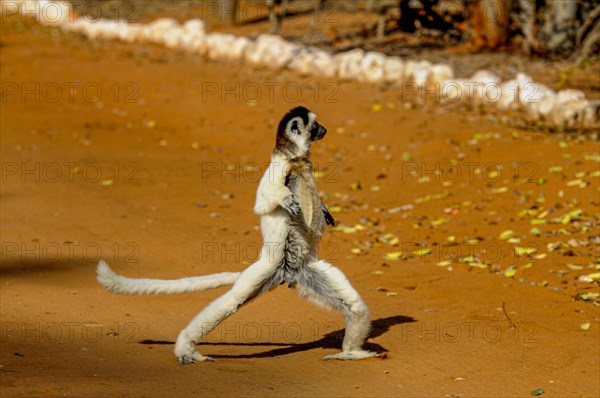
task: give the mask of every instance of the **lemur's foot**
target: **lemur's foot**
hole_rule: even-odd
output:
[[[300,214],[301,210],[300,206],[296,199],[293,195],[289,195],[283,199],[282,206],[282,207],[292,215],[296,215]]]
[[[198,361],[198,362],[205,361],[212,362],[215,360],[211,357],[207,356],[205,356],[197,352],[195,352],[191,354],[193,355],[186,355],[178,356],[178,358],[179,364],[183,365],[192,364]]]
[[[379,357],[383,359],[384,355],[375,352],[363,350],[358,350],[354,351],[343,351],[339,353],[331,355],[325,356],[322,360],[330,360],[334,359],[339,360],[357,360],[374,357]]]
[[[182,365],[191,364],[196,362],[207,361],[214,361],[214,359],[208,356],[204,356],[195,350],[195,342],[186,338],[183,332],[178,338],[175,346],[174,353],[177,357],[180,364]]]

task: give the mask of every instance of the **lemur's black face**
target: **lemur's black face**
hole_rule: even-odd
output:
[[[321,139],[325,136],[327,132],[326,128],[315,121],[311,130],[311,137],[312,141],[316,141]]]
[[[303,157],[310,155],[310,147],[312,142],[322,139],[326,134],[327,130],[316,121],[316,115],[304,107],[300,106],[289,111],[282,119],[278,128],[276,144],[276,149],[281,151],[290,158]]]

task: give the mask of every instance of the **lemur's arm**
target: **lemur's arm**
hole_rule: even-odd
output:
[[[324,204],[321,201],[321,206],[325,219],[327,225],[335,226],[335,221],[333,217]]]
[[[268,167],[259,184],[254,211],[257,215],[267,214],[273,211],[280,206],[292,214],[299,214],[301,208],[289,188],[285,184],[287,171],[289,171],[289,164],[285,159],[273,157]]]

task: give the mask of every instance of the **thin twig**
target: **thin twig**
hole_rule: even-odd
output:
[[[508,314],[506,308],[506,303],[504,302],[503,301],[502,306],[503,312],[509,323],[511,329],[516,329],[516,325],[512,320]]]

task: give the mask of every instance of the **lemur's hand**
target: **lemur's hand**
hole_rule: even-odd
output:
[[[284,198],[282,203],[282,207],[292,215],[296,215],[300,214],[301,209],[299,204],[296,200],[293,194]]]
[[[334,226],[335,226],[335,221],[333,217],[324,204],[322,204],[322,208],[325,220],[327,225]]]

